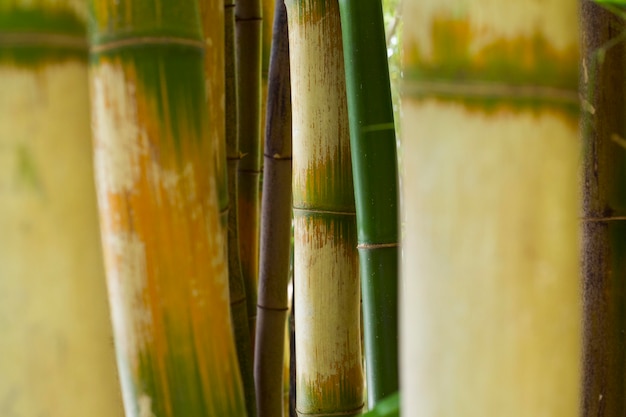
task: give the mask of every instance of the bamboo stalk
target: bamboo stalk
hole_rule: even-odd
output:
[[[397,309],[398,261],[398,243],[397,166],[394,124],[382,7],[381,0],[339,0],[342,28],[348,104],[358,232],[358,240],[363,306],[366,370],[369,408],[373,408],[382,399],[398,391],[398,316]]]
[[[343,60],[339,11],[336,0],[290,0],[286,2],[288,16],[292,90],[293,126],[294,286],[297,308],[295,314],[296,344],[297,412],[301,415],[359,415],[363,406],[363,381],[360,340],[360,299],[356,245],[356,231]]]
[[[624,56],[625,50],[623,42],[615,43],[610,49],[605,49],[619,34],[624,21],[590,1],[581,1],[582,32],[581,93],[584,102],[581,127],[584,146],[583,177],[583,286],[584,294],[582,406],[580,415],[607,417],[626,413],[623,393],[626,386],[623,370],[626,365],[626,349],[623,336],[624,317],[622,313],[626,291],[623,279],[626,268],[622,241],[624,233],[623,174],[626,164],[623,141],[626,134],[623,119],[626,102],[624,73],[625,69]]]
[[[239,201],[239,165],[241,158],[239,143],[238,88],[236,65],[236,7],[234,2],[228,2],[226,6],[225,42],[226,56],[226,106],[227,110],[226,121],[226,150],[228,165],[228,199],[229,203],[227,208],[229,277],[231,304],[237,349],[246,402],[246,408],[249,416],[254,416],[256,412],[256,406],[253,367],[253,354],[254,348],[250,323],[250,308],[256,312],[256,302],[250,307],[248,293],[249,293],[242,269],[239,232],[240,230],[238,209]]]
[[[99,235],[89,127],[89,105],[87,71],[87,47],[84,2],[7,1],[0,3],[0,330],[0,416],[31,416],[72,417],[84,416],[87,409],[93,417],[118,417],[124,415],[117,379]]]
[[[241,159],[238,166],[238,195],[237,208],[239,219],[239,242],[242,272],[246,290],[250,333],[253,346],[256,323],[256,315],[259,256],[260,208],[260,181],[262,168],[261,119],[262,6],[261,0],[238,0],[235,7],[236,31],[237,93],[238,142]]]
[[[284,415],[283,381],[285,328],[289,303],[287,291],[288,287],[291,248],[291,203],[292,199],[291,182],[292,169],[290,72],[287,18],[284,1],[280,0],[276,2],[274,19],[273,44],[270,66],[269,91],[267,108],[264,159],[264,174],[261,231],[260,273],[255,352],[255,376],[258,417],[278,417]]]
[[[577,87],[578,37],[576,4],[567,0],[549,0],[536,9],[527,3],[509,3],[480,0],[465,2],[421,1],[404,2],[403,147],[405,220],[402,304],[402,414],[409,416],[497,416],[577,415],[579,410],[581,293],[579,277],[578,100]]]
[[[157,4],[146,1],[92,1],[91,9],[92,57],[91,76],[96,177],[103,241],[118,360],[127,416],[245,416],[244,401],[230,322],[224,240],[220,225],[214,150],[208,132],[203,60],[204,44],[196,2],[161,1]]]

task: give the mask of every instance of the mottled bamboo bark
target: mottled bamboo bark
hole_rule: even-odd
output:
[[[116,370],[99,235],[91,151],[87,70],[87,46],[85,22],[86,4],[80,1],[14,1],[0,3],[0,355],[0,416],[21,416],[80,417],[88,410],[93,417],[122,417],[123,411]]]
[[[157,4],[147,1],[94,1],[91,7],[92,57],[91,78],[96,180],[109,292],[111,302],[117,354],[127,416],[245,416],[244,401],[231,327],[224,239],[220,224],[215,149],[208,130],[203,55],[205,44],[197,2],[162,1]]]
[[[626,414],[626,402],[624,398],[626,362],[626,342],[624,334],[626,319],[624,312],[626,261],[623,242],[626,207],[624,200],[624,171],[626,167],[626,152],[623,139],[626,135],[626,130],[623,122],[626,109],[625,54],[624,42],[620,42],[607,49],[608,43],[623,33],[623,20],[590,1],[580,1],[582,22],[582,57],[580,86],[584,101],[581,126],[584,146],[583,201],[584,346],[583,351],[583,391],[581,417],[606,417]],[[600,52],[605,52],[604,60],[600,60]]]
[[[402,414],[406,416],[577,416],[580,388],[581,295],[579,265],[579,173],[580,149],[578,137],[578,36],[576,3],[565,0],[549,0],[540,5],[483,0],[411,1],[404,3],[403,151],[405,220],[402,301]]]
[[[358,415],[363,407],[363,383],[360,336],[360,293],[356,247],[356,232],[345,84],[339,11],[336,0],[286,1],[288,14],[293,115],[294,286],[297,308],[295,313],[297,408],[299,415]]]

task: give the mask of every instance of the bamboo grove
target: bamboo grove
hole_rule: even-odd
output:
[[[626,74],[626,0],[551,0],[513,3],[488,0],[345,0],[0,0],[0,417],[260,417],[393,416],[426,417],[487,416],[527,417],[548,416],[612,417],[626,414],[625,271],[623,250]],[[401,76],[389,72],[389,56],[400,42]],[[392,100],[389,78],[399,78],[400,104]]]

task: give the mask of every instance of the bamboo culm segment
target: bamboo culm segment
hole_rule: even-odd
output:
[[[244,386],[247,413],[251,417],[256,414],[256,406],[253,367],[253,354],[254,348],[250,323],[250,309],[256,314],[256,296],[252,302],[252,307],[249,299],[250,291],[243,275],[240,245],[240,226],[238,210],[239,202],[239,165],[241,158],[241,153],[239,149],[239,131],[240,119],[238,113],[238,87],[236,33],[236,6],[234,2],[226,2],[225,7],[225,48],[226,60],[225,64],[226,82],[226,150],[228,166],[228,248],[230,292],[236,343],[242,378]]]
[[[231,327],[224,239],[219,220],[218,186],[216,176],[214,145],[208,134],[203,55],[204,43],[196,3],[160,2],[155,9],[153,3],[123,2],[93,2],[92,7],[92,60],[91,79],[96,177],[103,243],[119,368],[127,416],[245,416],[244,399]]]
[[[398,316],[397,311],[398,259],[398,211],[396,146],[382,6],[380,0],[339,0],[342,23],[342,31],[350,127],[352,162],[354,178],[363,307],[365,351],[369,408],[373,408],[378,401],[398,391]]]
[[[626,352],[622,330],[625,324],[623,312],[626,289],[623,278],[626,273],[626,259],[624,255],[624,242],[626,207],[623,191],[626,160],[621,138],[626,137],[622,116],[626,110],[626,84],[624,78],[625,65],[623,58],[625,49],[623,41],[606,50],[608,44],[617,36],[614,28],[622,26],[623,20],[590,1],[581,1],[582,29],[582,55],[581,68],[586,68],[586,73],[582,74],[580,82],[584,102],[590,105],[583,107],[581,127],[584,153],[583,166],[583,301],[584,305],[583,336],[583,350],[582,407],[580,415],[585,417],[596,416],[605,417],[626,414],[626,405],[623,400],[623,393],[626,386],[624,375]],[[600,60],[601,50],[605,56]]]
[[[84,416],[87,409],[92,417],[123,417],[123,409],[120,390],[116,374],[110,315],[107,303],[103,261],[100,247],[89,120],[89,100],[87,70],[88,58],[84,6],[67,1],[47,2],[5,1],[0,4],[0,327],[0,416],[28,416],[75,417]]]
[[[295,298],[296,358],[297,410],[300,415],[359,415],[363,406],[363,376],[361,364],[360,303],[354,203],[340,21],[338,5],[335,0],[317,0],[295,1],[286,1],[288,15],[293,114],[294,293]]]
[[[241,158],[238,167],[238,201],[237,208],[239,219],[240,248],[242,272],[247,294],[247,301],[251,339],[253,343],[255,337],[259,255],[260,211],[260,183],[262,167],[261,124],[261,83],[262,5],[261,0],[237,0],[235,4],[236,36],[237,88],[238,145]]]
[[[580,150],[578,136],[578,36],[576,3],[565,0],[543,1],[541,10],[526,3],[504,3],[487,0],[444,2],[433,0],[411,0],[404,3],[405,22],[403,36],[402,132],[404,180],[403,286],[401,304],[402,415],[413,416],[486,416],[530,417],[540,415],[578,415],[580,402],[581,298],[579,275],[579,174]]]
[[[291,102],[289,52],[286,8],[283,0],[278,0],[276,4],[272,54],[270,62],[269,87],[265,136],[265,156],[262,209],[260,269],[255,354],[255,379],[257,394],[257,409],[259,417],[279,417],[284,415],[283,404],[283,390],[284,344],[287,314],[289,307],[287,290],[289,278],[291,235],[292,167]]]

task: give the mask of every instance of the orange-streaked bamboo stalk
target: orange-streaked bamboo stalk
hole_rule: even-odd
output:
[[[288,0],[286,4],[288,15],[293,117],[293,176],[294,264],[296,351],[296,407],[299,415],[359,415],[363,406],[363,380],[360,329],[360,290],[359,286],[354,197],[353,192],[343,55],[339,10],[337,0]]]
[[[147,1],[93,1],[91,5],[92,68],[91,79],[96,179],[104,250],[118,361],[127,416],[245,416],[244,401],[231,327],[224,239],[220,225],[214,146],[208,133],[203,54],[205,46],[196,2],[161,1],[157,4]]]
[[[579,179],[580,151],[578,129],[578,49],[577,4],[568,0],[546,0],[538,7],[525,2],[409,0],[404,3],[402,118],[404,223],[401,331],[402,414],[408,416],[497,416],[520,417],[578,415],[580,401],[581,303],[579,260]]]
[[[85,415],[86,410],[93,417],[122,417],[123,410],[116,370],[99,235],[91,149],[87,68],[88,55],[85,23],[86,3],[79,1],[0,1],[0,360],[0,416],[22,416],[77,417]]]

